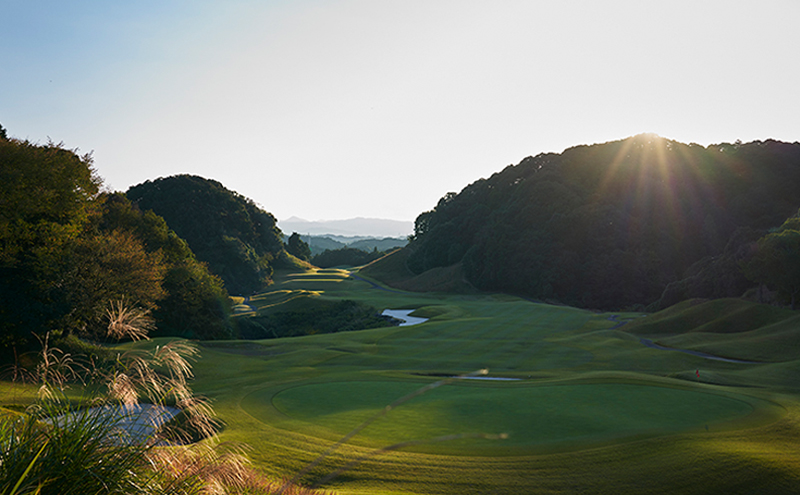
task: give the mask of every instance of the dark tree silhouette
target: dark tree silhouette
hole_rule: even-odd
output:
[[[287,252],[302,260],[307,261],[311,258],[311,251],[308,243],[302,240],[300,236],[297,232],[293,232],[291,236],[287,239],[286,248]]]
[[[421,273],[432,268],[462,263],[467,279],[479,289],[502,291],[584,307],[614,309],[639,307],[689,294],[693,297],[740,296],[744,280],[738,267],[742,248],[750,241],[742,239],[742,232],[763,233],[797,210],[800,185],[800,145],[771,141],[704,146],[683,144],[651,135],[641,135],[620,141],[570,148],[559,154],[547,153],[532,157],[443,197],[433,210],[418,215],[406,263],[411,272]],[[672,283],[669,293],[661,294]]]

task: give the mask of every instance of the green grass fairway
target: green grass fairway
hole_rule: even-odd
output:
[[[448,376],[488,368],[491,376],[517,378],[521,381],[455,381],[426,392],[389,411],[344,444],[302,479],[308,485],[347,465],[347,470],[323,486],[341,494],[369,494],[672,493],[797,493],[800,489],[800,409],[796,377],[800,375],[800,361],[786,350],[792,315],[774,314],[762,308],[747,309],[761,325],[752,332],[739,323],[736,334],[699,331],[666,320],[706,322],[695,315],[722,315],[718,302],[706,311],[687,304],[663,315],[607,314],[536,303],[505,295],[402,292],[352,277],[343,269],[277,274],[274,287],[252,299],[261,312],[300,307],[317,301],[351,299],[382,309],[415,309],[415,315],[430,318],[425,324],[252,342],[207,342],[196,366],[196,389],[213,399],[226,426],[221,439],[249,443],[254,464],[277,478],[295,474],[358,425],[408,393]],[[691,340],[695,348],[711,352],[724,349],[743,359],[774,355],[773,363],[743,364],[713,361],[687,354],[648,348],[640,343],[639,336]],[[412,444],[394,452],[381,450],[396,443],[473,433],[508,433],[506,440],[472,438]],[[745,345],[736,346],[736,335],[745,338]]]
[[[506,295],[404,292],[349,276],[345,270],[310,270],[305,273],[277,273],[273,287],[249,300],[259,313],[310,308],[347,298],[383,309],[415,309],[415,315],[431,319],[422,324],[259,341],[202,341],[202,356],[195,364],[194,390],[210,398],[225,426],[220,440],[246,443],[254,465],[277,480],[297,474],[356,426],[402,396],[445,377],[487,368],[491,377],[520,378],[516,381],[455,380],[405,402],[379,418],[338,448],[300,480],[309,486],[342,468],[347,469],[321,487],[338,495],[590,494],[800,494],[800,357],[795,314],[733,301],[680,305],[655,315],[607,314],[537,303]],[[760,362],[747,364],[715,361],[688,354],[645,347],[641,336],[668,345]],[[436,437],[475,433],[508,433],[506,440],[471,438],[432,442]],[[0,385],[0,404],[25,403],[25,396]],[[386,452],[393,443],[428,440]],[[135,345],[159,345],[162,339]]]
[[[354,442],[376,448],[413,439],[426,439],[463,433],[507,433],[509,438],[501,441],[469,440],[412,447],[409,451],[469,455],[519,455],[585,447],[592,444],[678,432],[721,423],[728,419],[744,417],[754,411],[749,402],[700,391],[653,386],[613,383],[531,386],[525,384],[492,382],[472,384],[463,381],[442,387],[411,400],[368,427]],[[342,436],[398,398],[410,393],[419,387],[418,383],[391,381],[338,381],[330,383],[317,383],[288,388],[274,395],[268,392],[251,394],[242,403],[243,409],[258,419],[262,401],[271,402],[277,410],[292,419],[277,425],[298,431],[308,430],[310,424],[330,430],[333,438]]]

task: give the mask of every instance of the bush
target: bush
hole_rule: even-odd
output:
[[[241,317],[236,320],[241,338],[254,340],[340,332],[392,326],[387,319],[379,315],[375,308],[350,300],[344,300],[336,302],[320,304],[318,308],[302,311],[285,311],[250,317]]]

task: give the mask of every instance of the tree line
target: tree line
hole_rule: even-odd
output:
[[[91,157],[51,142],[43,145],[6,137],[0,140],[0,302],[1,352],[5,354],[39,345],[36,337],[51,331],[54,337],[74,335],[100,340],[105,332],[107,311],[111,303],[120,301],[153,311],[158,323],[158,333],[207,338],[229,338],[233,333],[227,319],[230,302],[222,281],[200,263],[185,242],[155,213],[138,209],[124,194],[102,191],[102,182],[94,169]]]
[[[567,149],[562,154],[546,153],[530,157],[491,176],[468,185],[459,193],[447,193],[432,210],[418,215],[406,263],[414,274],[461,262],[468,280],[479,289],[506,292],[582,307],[606,309],[663,307],[687,297],[737,297],[754,284],[742,268],[759,248],[758,240],[797,211],[800,186],[800,143],[785,143],[771,140],[706,146],[685,144],[651,135],[640,135],[624,140]]]
[[[11,361],[16,355],[38,347],[46,334],[65,346],[71,336],[102,342],[107,331],[110,308],[121,305],[149,312],[156,321],[151,336],[167,335],[201,339],[235,339],[252,326],[230,317],[231,304],[229,294],[251,294],[269,286],[275,268],[287,263],[287,249],[303,259],[311,258],[309,248],[296,234],[285,245],[274,217],[250,200],[213,180],[186,174],[161,178],[134,186],[124,193],[104,191],[91,156],[52,142],[42,145],[12,138],[0,126],[0,329],[0,361]],[[366,308],[354,312],[349,309],[327,319],[340,324],[345,319],[370,323]],[[359,327],[359,323],[349,322],[341,328]],[[281,333],[292,333],[283,322]]]

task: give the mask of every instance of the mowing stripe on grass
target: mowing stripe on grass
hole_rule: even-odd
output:
[[[445,444],[412,447],[413,451],[460,455],[522,455],[555,450],[574,450],[606,442],[676,433],[747,416],[754,410],[748,402],[703,391],[624,383],[573,384],[534,386],[530,383],[452,384],[408,402],[362,432],[352,443],[376,448],[411,439],[422,439],[462,433],[509,433],[509,438],[502,442],[482,440],[466,440]],[[419,382],[387,381],[339,381],[303,385],[285,389],[276,394],[271,391],[251,394],[243,404],[245,410],[256,418],[264,403],[270,403],[287,418],[275,426],[298,431],[324,429],[333,437],[346,433],[396,399],[418,388]]]

